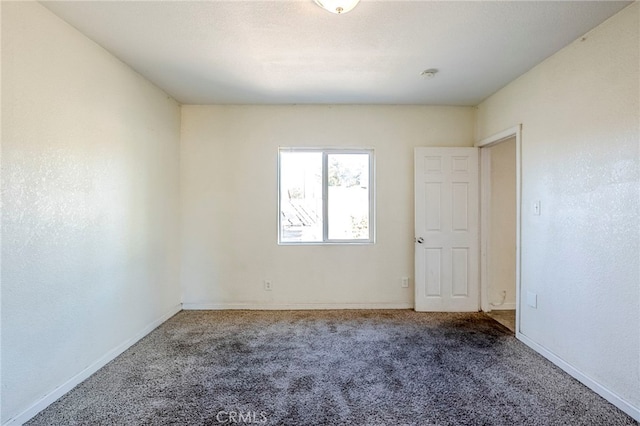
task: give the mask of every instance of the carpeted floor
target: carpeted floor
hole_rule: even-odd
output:
[[[635,421],[515,339],[507,329],[483,314],[427,314],[410,311],[221,311],[182,311],[30,421],[28,425],[205,425],[232,424],[307,425],[602,425],[637,425]]]

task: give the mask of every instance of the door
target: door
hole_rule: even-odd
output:
[[[478,273],[479,269],[478,220],[479,213],[478,194],[478,148],[415,148],[415,311],[479,311],[479,288]]]

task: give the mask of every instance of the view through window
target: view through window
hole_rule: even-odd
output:
[[[279,158],[279,243],[338,243],[373,242],[373,150],[313,149],[289,149],[280,149]]]

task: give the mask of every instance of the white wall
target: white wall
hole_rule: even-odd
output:
[[[185,106],[182,110],[181,178],[182,234],[182,279],[185,308],[202,307],[258,307],[262,308],[313,307],[413,307],[413,288],[401,288],[401,276],[413,277],[413,148],[417,146],[472,146],[475,109],[462,107],[363,106]],[[375,148],[377,196],[377,241],[375,245],[343,246],[277,246],[277,150],[279,146],[350,146]],[[264,291],[262,281],[272,279],[274,290],[269,292]]]
[[[478,139],[483,138],[522,122],[522,288],[524,296],[529,292],[537,293],[538,307],[534,309],[524,304],[521,310],[521,330],[527,339],[570,365],[575,371],[619,397],[618,404],[640,418],[640,247],[639,159],[640,63],[639,4],[637,2],[609,20],[492,96],[478,107]],[[541,216],[532,215],[532,206],[535,200],[541,200]]]
[[[490,153],[490,228],[488,258],[488,299],[491,310],[515,309],[516,293],[516,163],[516,148],[515,137],[487,148]]]
[[[171,98],[35,2],[2,2],[2,424],[24,412],[44,397],[69,380],[82,376],[81,370],[104,361],[179,307],[180,299],[177,252],[180,108]]]

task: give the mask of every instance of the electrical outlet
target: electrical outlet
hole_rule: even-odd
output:
[[[402,277],[401,280],[401,287],[404,288],[408,288],[409,286],[409,278],[407,277]]]
[[[272,286],[272,282],[269,280],[265,280],[264,283],[264,290],[267,291],[272,291],[273,287]]]

